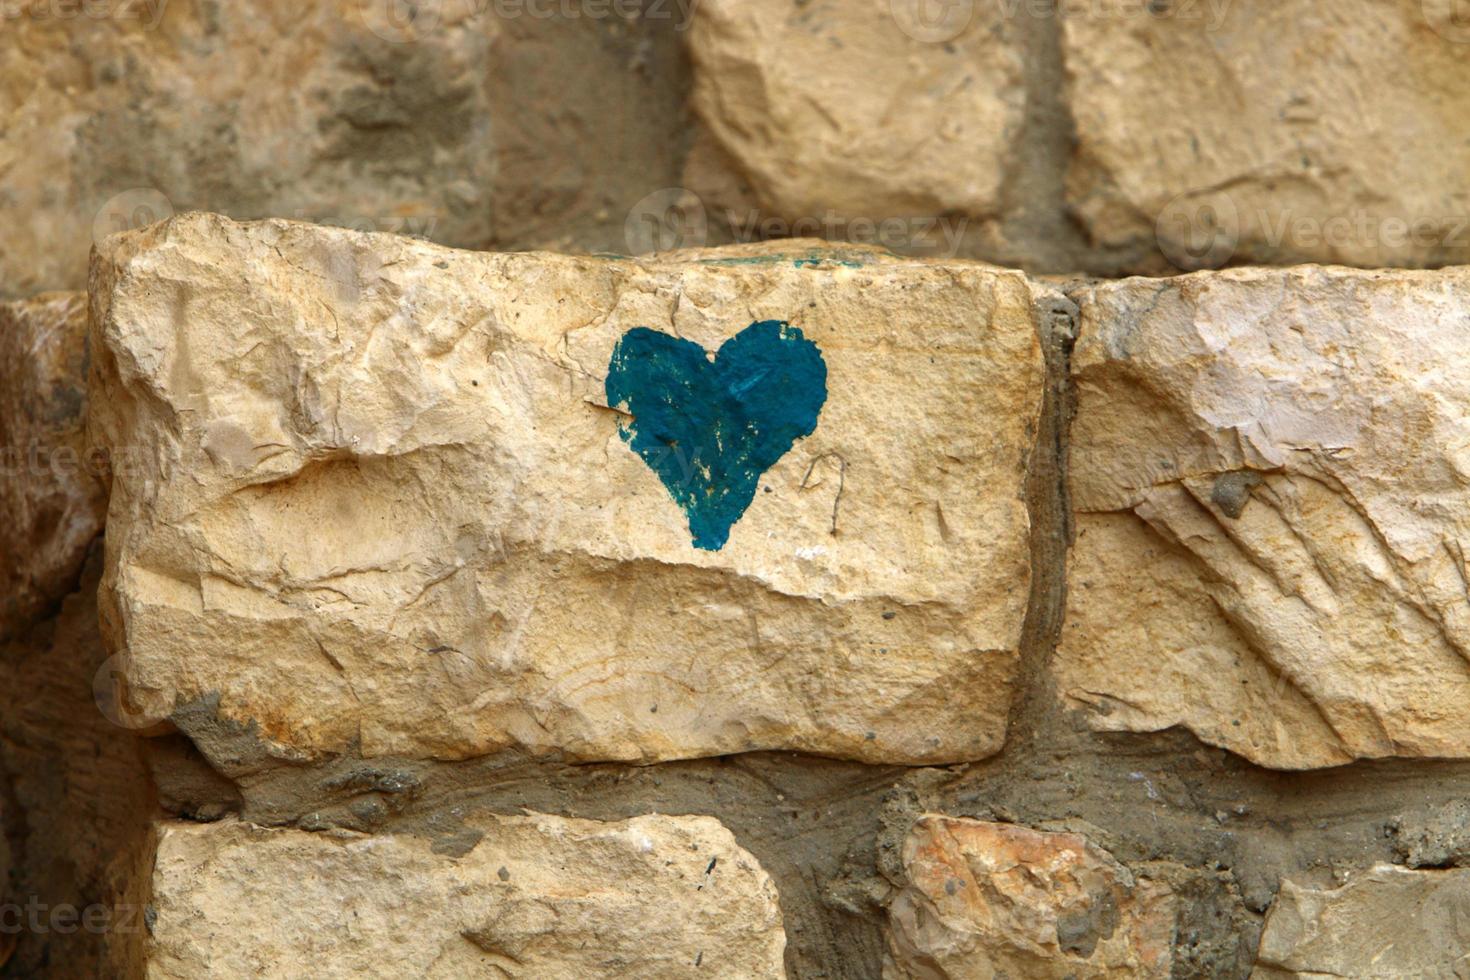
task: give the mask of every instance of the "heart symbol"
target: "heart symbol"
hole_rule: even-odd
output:
[[[813,433],[826,398],[826,366],[817,345],[784,321],[757,321],[723,343],[713,358],[697,343],[643,327],[631,328],[616,344],[609,365],[605,388],[609,405],[620,407],[632,416],[622,427],[620,435],[659,477],[686,516],[695,548],[718,551],[755,496],[760,476],[790,450],[796,440]]]

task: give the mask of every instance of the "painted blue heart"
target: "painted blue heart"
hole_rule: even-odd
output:
[[[759,321],[724,342],[712,360],[701,345],[644,327],[632,328],[616,343],[605,383],[608,404],[623,408],[630,416],[620,435],[658,476],[676,503],[684,510],[695,548],[718,551],[755,496],[760,476],[790,450],[796,440],[813,433],[827,396],[825,363],[816,344],[784,321]]]

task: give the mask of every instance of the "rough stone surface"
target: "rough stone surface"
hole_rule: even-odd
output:
[[[1410,266],[1465,262],[1470,256],[1470,199],[1462,177],[1470,162],[1463,121],[1470,112],[1470,61],[1465,55],[1470,32],[1451,0],[1361,0],[1323,5],[1304,0],[1205,0],[1170,4],[1139,0],[1069,0],[1062,7],[1063,52],[1077,145],[1068,182],[1068,201],[1096,245],[1115,248],[1158,239],[1165,255],[1182,268],[1216,267],[1227,260],[1279,264],[1308,261]]]
[[[1138,878],[1107,854],[1078,834],[1042,832],[1019,826],[929,814],[919,819],[903,844],[902,863],[908,882],[890,907],[890,952],[883,975],[890,980],[921,980],[1000,977],[1061,978],[1113,977],[1169,978],[1175,915],[1173,895],[1166,886]]]
[[[1470,931],[1465,924],[1470,913],[1470,870],[1417,871],[1382,863],[1353,876],[1345,885],[1331,890],[1284,881],[1267,917],[1252,980],[1340,977],[1385,978],[1416,977],[1464,977],[1466,951],[1470,946]]]
[[[88,453],[84,438],[88,352],[85,296],[72,293],[60,293],[0,304],[0,369],[5,373],[0,388],[0,512],[6,516],[0,523],[0,641],[16,633],[55,606],[75,587],[90,542],[100,533],[106,502],[96,460]]]
[[[428,841],[407,836],[339,837],[288,830],[265,830],[234,822],[207,825],[169,824],[161,830],[152,885],[153,924],[145,975],[150,978],[296,977],[307,962],[314,977],[650,977],[782,978],[785,939],[775,887],[758,864],[714,818],[649,815],[614,824],[532,815],[484,818],[478,825],[479,839],[462,854],[435,853]]]
[[[0,68],[0,208],[13,217],[0,241],[0,297],[83,286],[94,231],[104,235],[193,207],[245,217],[279,216],[424,237],[466,247],[548,245],[621,249],[625,213],[651,186],[673,183],[679,173],[684,69],[676,28],[684,16],[668,7],[656,18],[499,16],[505,5],[435,2],[420,5],[417,22],[404,21],[409,6],[386,0],[345,0],[309,5],[263,0],[226,4],[195,0],[73,4],[40,0],[12,5],[5,18],[6,57]]]
[[[904,30],[914,27],[903,4],[879,0],[823,0],[797,5],[781,0],[704,0],[690,28],[689,47],[696,73],[691,107],[749,184],[764,218],[823,220],[826,215],[872,219],[955,213],[981,219],[998,215],[1012,143],[1021,127],[1025,99],[1021,48],[1000,4],[974,4],[963,28],[940,44]]]
[[[1309,267],[1283,271],[1249,270],[1097,285],[1081,294],[1081,333],[1072,359],[1078,407],[1071,435],[1071,491],[1079,522],[1069,570],[1069,608],[1057,661],[1061,696],[1100,729],[1139,732],[1177,725],[1263,765],[1296,770],[1376,757],[1465,757],[1470,746],[1470,625],[1464,545],[1470,533],[1470,369],[1466,368],[1470,272],[1380,273]]]
[[[1389,830],[1395,841],[1395,861],[1413,868],[1461,866],[1470,865],[1470,801],[1458,799],[1432,810],[1415,820],[1399,816],[1390,821]]]
[[[954,251],[1032,270],[1103,274],[1252,260],[1425,264],[1465,261],[1467,23],[1453,1],[1142,0],[970,3],[933,0],[649,0],[665,18],[591,14],[602,0],[504,18],[481,0],[353,0],[289,9],[277,0],[25,0],[0,11],[0,296],[33,297],[0,308],[0,900],[40,906],[46,925],[0,932],[0,977],[443,975],[874,977],[970,976],[1446,976],[1465,972],[1464,866],[1470,863],[1466,510],[1465,276],[1307,270],[1069,287],[1086,309],[1072,375],[1073,305],[1018,275],[961,263],[917,264],[805,243],[635,261],[466,254],[279,224],[243,227],[196,216],[107,247],[98,268],[96,377],[111,470],[86,455],[84,301],[38,288],[79,288],[93,236],[191,207],[411,233],[461,245],[641,252],[638,235],[702,204],[709,238],[859,233],[856,222],[939,216],[875,236],[901,250]],[[760,318],[789,319],[820,346],[831,391],[816,428],[778,459],[722,551],[691,549],[689,519],[618,433],[657,414],[606,396],[612,345],[636,324],[713,348]],[[101,467],[118,487],[99,635]],[[967,16],[952,38],[916,37],[919,12]],[[65,907],[110,914],[106,930],[58,930]],[[685,22],[699,79],[692,94],[676,30]]]
[[[216,216],[192,215],[111,241],[98,262],[93,423],[101,445],[137,447],[113,481],[103,630],[121,656],[132,708],[156,721],[201,704],[255,730],[283,758],[343,751],[456,759],[510,747],[583,759],[658,760],[780,747],[876,762],[922,763],[982,758],[1000,747],[1009,708],[1030,578],[1026,476],[1043,388],[1032,289],[1021,275],[974,264],[904,262],[871,251],[820,251],[813,242],[685,254],[644,262],[529,254],[463,254],[407,240],[278,222],[238,225]],[[683,336],[711,350],[755,320],[790,319],[823,353],[828,394],[815,431],[772,466],[722,551],[694,550],[684,516],[648,465],[619,437],[627,413],[605,404],[603,377],[615,342],[636,325]]]

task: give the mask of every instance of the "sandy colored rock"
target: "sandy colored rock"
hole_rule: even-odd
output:
[[[886,980],[926,980],[999,977],[1066,978],[1112,977],[1168,978],[1175,917],[1174,897],[1165,885],[1137,878],[1105,852],[1077,834],[1042,832],[1019,826],[929,814],[919,819],[903,844],[902,863],[909,882],[890,905],[889,954],[883,970]]]
[[[89,543],[100,534],[106,500],[98,476],[105,467],[86,447],[84,435],[88,362],[86,300],[82,294],[60,293],[0,304],[0,508],[6,519],[0,522],[0,641],[15,634],[52,608],[76,586]]]
[[[5,16],[6,57],[0,67],[0,207],[13,218],[0,242],[0,297],[85,286],[88,249],[98,237],[196,207],[247,217],[289,217],[359,229],[417,235],[459,246],[560,244],[621,250],[625,212],[651,186],[676,181],[683,91],[677,11],[665,9],[661,18],[497,16],[504,4],[428,2],[412,24],[396,0],[344,0],[308,5],[269,0],[222,4],[198,0],[80,3],[26,0]]]
[[[1376,757],[1464,757],[1470,749],[1470,627],[1464,544],[1470,537],[1470,391],[1465,310],[1470,303],[1470,273],[1361,272],[1313,267],[1290,270],[1239,270],[1160,281],[1132,280],[1097,286],[1081,297],[1080,335],[1072,361],[1078,401],[1071,439],[1071,492],[1079,521],[1069,565],[1068,613],[1056,662],[1062,696],[1100,730],[1153,731],[1176,725],[1262,765],[1296,770]]]
[[[688,43],[695,70],[692,109],[751,186],[758,206],[755,217],[820,223],[831,213],[845,220],[953,214],[982,219],[998,214],[1011,144],[1020,129],[1025,100],[1020,44],[1000,4],[965,5],[952,33],[936,20],[945,38],[930,42],[904,2],[823,0],[797,6],[783,0],[703,0],[690,27]],[[822,233],[810,224],[794,234]]]
[[[1470,912],[1470,869],[1418,871],[1381,863],[1352,877],[1345,886],[1324,890],[1284,880],[1266,920],[1252,980],[1340,977],[1381,978],[1465,976],[1466,953],[1470,950],[1470,929],[1465,925]]]
[[[288,757],[340,751],[456,759],[510,748],[588,759],[654,760],[783,748],[876,762],[931,763],[986,757],[1002,744],[1030,578],[1025,480],[1043,386],[1031,288],[1021,275],[969,263],[921,263],[801,241],[640,261],[530,254],[464,254],[405,239],[278,222],[245,225],[193,214],[111,242],[94,268],[98,297],[93,423],[101,445],[137,445],[136,465],[117,469],[109,518],[104,630],[120,654],[133,710],[156,721],[206,699]],[[788,320],[824,358],[827,394],[814,430],[769,467],[723,550],[694,549],[685,513],[622,435],[637,419],[606,402],[605,377],[615,344],[637,326],[715,349],[755,321]]]
[[[640,977],[782,978],[785,939],[775,886],[754,859],[715,818],[650,815],[612,823],[532,815],[482,818],[472,825],[482,836],[466,853],[436,853],[431,841],[407,836],[336,837],[291,830],[267,830],[236,823],[166,825],[161,831],[152,883],[153,922],[145,972],[148,978],[297,977],[308,962],[314,977],[499,977],[509,975],[553,978]]]
[[[1392,267],[1460,263],[1470,260],[1470,199],[1462,178],[1470,163],[1464,121],[1470,113],[1470,35],[1448,0],[1354,0],[1326,5],[1303,0],[1205,0],[1165,4],[1135,0],[1070,0],[1061,6],[1068,103],[1076,124],[1077,148],[1067,183],[1070,203],[1096,245],[1111,247],[1158,240],[1164,254],[1180,268],[1214,268],[1228,261],[1280,264],[1309,261]]]

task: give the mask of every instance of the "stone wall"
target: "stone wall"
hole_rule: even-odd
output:
[[[683,228],[745,240],[765,229],[794,234],[847,234],[912,254],[971,256],[1039,272],[1164,273],[1243,263],[1331,262],[1362,266],[1437,267],[1470,258],[1470,199],[1463,182],[1470,23],[1451,0],[1350,0],[1325,6],[1306,0],[957,0],[947,4],[916,0],[704,0],[688,34],[697,135],[685,165],[684,184],[695,196],[679,205],[699,216]]]
[[[90,245],[109,234],[198,207],[246,218],[277,216],[426,238],[461,247],[622,249],[624,215],[646,190],[678,179],[687,67],[673,27],[682,21],[676,11],[647,19],[623,2],[628,17],[496,16],[497,3],[428,0],[420,17],[388,0],[337,0],[316,5],[260,0],[226,4],[211,0],[13,0],[4,11],[5,58],[0,63],[0,169],[5,175],[0,201],[17,219],[0,242],[0,297],[25,297],[41,290],[83,288]]]
[[[1470,586],[1460,537],[1470,483],[1470,295],[1463,97],[1470,28],[1438,0],[974,3],[735,0],[566,6],[216,3],[22,4],[0,38],[0,195],[18,216],[0,252],[0,366],[0,977],[318,976],[1115,977],[1453,976],[1462,968],[1470,845]]]
[[[9,123],[0,135],[1,201],[17,217],[0,243],[0,299],[85,286],[87,249],[105,235],[199,207],[241,219],[279,217],[418,237],[458,247],[640,253],[651,249],[809,235],[878,244],[907,255],[977,258],[1040,273],[1155,274],[1254,262],[1439,267],[1470,257],[1470,194],[1463,186],[1469,27],[1453,0],[1349,0],[1324,7],[1309,0],[809,0],[342,0],[305,6],[268,0],[14,0],[7,8],[0,109]]]

